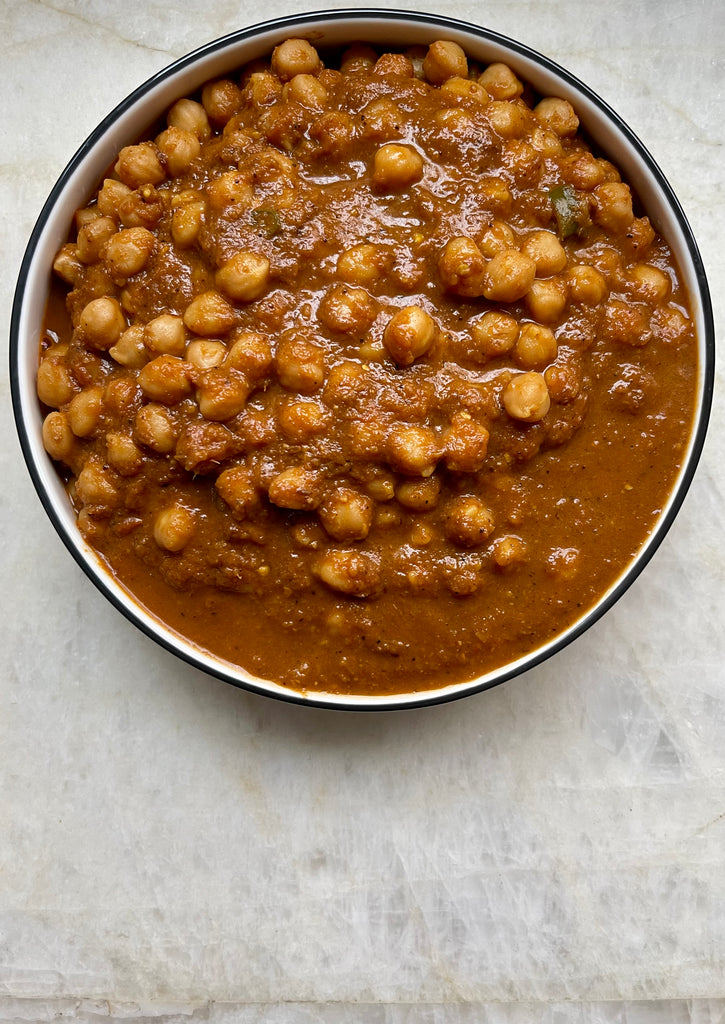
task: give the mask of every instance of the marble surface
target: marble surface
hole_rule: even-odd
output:
[[[725,1019],[725,441],[721,354],[711,428],[697,477],[674,528],[642,577],[605,619],[555,659],[494,691],[437,709],[366,716],[294,708],[239,692],[178,663],[137,632],[103,601],[67,555],[35,497],[15,438],[6,376],[1,379],[0,528],[4,604],[0,630],[0,1021],[203,1021],[212,1024],[353,1024],[721,1024]],[[0,0],[0,45],[4,92],[0,170],[0,284],[3,352],[15,277],[33,221],[61,168],[96,122],[139,82],[184,52],[235,27],[306,7],[298,1],[173,3],[160,0]],[[419,1],[417,8],[465,17],[522,40],[568,66],[621,112],[661,164],[693,225],[709,275],[719,329],[725,318],[724,169],[725,8],[719,0],[612,0],[598,5],[570,0]]]

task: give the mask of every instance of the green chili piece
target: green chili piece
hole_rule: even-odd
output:
[[[252,211],[251,216],[253,220],[268,238],[272,238],[282,230],[282,226],[278,211],[273,208],[259,208]]]
[[[576,190],[571,185],[559,185],[549,191],[549,196],[557,221],[559,237],[563,240],[578,232],[585,222],[585,212]]]

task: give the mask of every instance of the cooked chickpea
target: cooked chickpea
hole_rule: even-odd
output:
[[[492,558],[495,565],[500,569],[511,569],[526,559],[526,546],[523,540],[517,536],[513,535],[507,535],[496,539],[493,543],[492,548]]]
[[[173,209],[171,224],[171,231],[174,242],[181,248],[189,248],[196,242],[205,219],[206,209],[206,204],[204,200],[201,199],[185,203]]]
[[[182,98],[173,104],[167,115],[167,124],[171,127],[180,128],[193,134],[202,142],[207,140],[211,134],[211,129],[206,111],[202,104],[187,98]]]
[[[517,98],[523,91],[523,85],[508,65],[498,62],[489,65],[478,78],[479,83],[483,86],[491,97],[496,100],[509,100]]]
[[[107,462],[120,476],[132,476],[139,473],[143,465],[143,458],[142,453],[129,435],[119,432],[108,432],[105,437]]]
[[[410,305],[396,311],[388,322],[383,337],[385,347],[394,361],[402,366],[408,366],[429,350],[437,335],[437,325],[431,316],[420,306]]]
[[[603,307],[601,323],[601,331],[604,337],[611,341],[628,346],[639,347],[645,345],[649,341],[648,322],[648,317],[642,308],[618,299],[610,299]]]
[[[222,499],[230,508],[237,518],[244,518],[250,512],[257,508],[260,503],[259,489],[254,482],[251,471],[245,466],[237,465],[228,468],[222,471],[215,481],[215,488]]]
[[[118,377],[112,377],[105,386],[103,398],[103,408],[110,418],[125,418],[135,411],[141,400],[142,394],[135,379],[130,374]]]
[[[377,57],[376,51],[370,45],[360,44],[354,44],[346,49],[343,53],[341,58],[340,67],[341,72],[345,75],[355,74],[356,72],[367,71],[376,63]]]
[[[662,270],[650,264],[640,263],[631,268],[629,275],[629,284],[631,288],[638,297],[654,303],[663,301],[669,294],[671,285],[669,277]]]
[[[272,71],[284,82],[288,81],[301,74],[310,75],[318,75],[323,66],[316,49],[305,39],[292,38],[286,40],[275,48],[272,55]]]
[[[43,420],[42,433],[43,443],[46,451],[55,461],[66,461],[74,449],[74,433],[70,425],[69,418],[64,412],[53,411]]]
[[[80,315],[79,327],[86,342],[93,348],[101,350],[107,350],[116,344],[127,325],[123,312],[117,300],[109,296],[102,296],[87,303]]]
[[[400,137],[405,118],[404,114],[400,107],[388,97],[380,97],[373,100],[365,106],[362,112],[362,131],[363,137],[380,141],[385,141],[393,138]]]
[[[566,403],[577,397],[581,390],[582,380],[581,375],[574,363],[564,361],[550,365],[544,372],[544,376],[551,400],[560,403]]]
[[[493,310],[489,310],[470,324],[470,333],[475,346],[475,354],[488,358],[496,358],[506,354],[513,348],[519,333],[519,324],[515,318],[505,313]]]
[[[377,314],[377,307],[375,302],[366,290],[360,287],[352,288],[346,285],[338,285],[331,289],[323,298],[318,308],[318,319],[332,331],[360,335],[369,329]]]
[[[566,251],[554,233],[547,230],[542,229],[531,232],[527,237],[521,249],[523,253],[533,259],[536,264],[536,277],[546,277],[559,273],[566,267],[567,259]]]
[[[91,456],[78,475],[76,482],[76,494],[83,505],[92,506],[97,514],[110,513],[120,502],[120,494],[116,486],[114,478],[109,469],[104,468],[96,456]]]
[[[322,385],[325,375],[325,353],[321,346],[301,336],[292,336],[281,339],[275,358],[275,366],[278,377],[282,385],[289,390],[310,393]]]
[[[409,475],[428,477],[433,474],[440,455],[440,448],[435,434],[429,427],[413,425],[402,424],[393,428],[388,435],[386,449],[389,460],[394,469]]]
[[[162,314],[145,324],[144,337],[145,346],[151,354],[166,354],[178,356],[184,356],[186,348],[186,332],[182,318],[173,314]]]
[[[489,95],[483,86],[469,78],[457,77],[452,77],[442,84],[440,88],[441,95],[456,102],[462,99],[475,100],[482,104],[488,103],[489,99]]]
[[[254,188],[248,179],[247,172],[229,171],[219,175],[207,183],[205,190],[209,208],[218,212],[224,211],[225,215],[235,217],[241,216],[254,205]]]
[[[331,589],[350,596],[363,597],[373,594],[380,586],[380,575],[377,557],[373,553],[349,549],[329,550],[323,554],[313,566],[313,573]]]
[[[505,410],[512,418],[523,422],[534,423],[544,419],[550,407],[550,398],[546,382],[542,374],[532,371],[526,373],[518,374],[512,378],[506,386],[503,393],[503,402]]]
[[[571,104],[566,100],[556,97],[546,97],[539,102],[534,109],[534,114],[540,122],[560,137],[568,137],[575,134],[579,125],[579,120]]]
[[[511,211],[513,203],[513,197],[507,182],[497,177],[491,177],[482,180],[478,185],[478,189],[483,206],[498,217],[507,216]]]
[[[231,79],[222,79],[206,84],[202,91],[202,104],[210,121],[220,126],[227,124],[242,104],[243,95],[241,90]]]
[[[75,395],[68,406],[68,420],[74,436],[83,438],[91,436],[98,427],[102,415],[104,390],[101,386],[92,386]]]
[[[195,339],[186,346],[185,353],[185,360],[200,369],[207,369],[218,366],[227,358],[227,348],[221,341],[208,339]]]
[[[52,408],[58,408],[70,401],[77,389],[76,385],[67,367],[53,358],[45,357],[38,368],[36,380],[36,388],[39,399],[44,404]]]
[[[233,334],[231,338],[232,344],[227,357],[227,365],[243,372],[250,380],[255,381],[263,377],[270,368],[273,361],[272,351],[269,339],[262,334],[256,332],[241,330]]]
[[[156,240],[154,234],[144,227],[134,227],[120,230],[107,240],[102,253],[104,260],[112,274],[118,278],[125,279],[139,272],[145,268],[156,245]]]
[[[457,43],[447,40],[438,40],[430,45],[422,65],[425,76],[432,85],[439,85],[454,76],[468,78],[468,62],[465,52]]]
[[[531,258],[515,249],[507,249],[494,256],[487,266],[485,275],[484,296],[491,301],[511,303],[523,297],[529,290],[534,281],[536,272],[536,264]]]
[[[337,275],[347,282],[358,285],[369,285],[379,280],[382,276],[389,262],[388,253],[380,247],[371,243],[362,243],[345,250],[339,257],[337,263]]]
[[[69,243],[62,247],[56,255],[53,264],[53,270],[64,282],[70,285],[75,285],[79,278],[83,269],[83,265],[76,252],[76,246]]]
[[[376,61],[371,73],[378,75],[397,75],[403,77],[413,77],[414,71],[413,64],[406,55],[398,53],[384,53]]]
[[[464,547],[473,547],[483,544],[493,532],[494,526],[494,519],[491,510],[477,497],[473,495],[463,495],[454,499],[449,506],[445,522],[446,535],[455,543]]]
[[[469,413],[463,412],[455,415],[451,423],[442,435],[443,459],[446,468],[454,472],[475,473],[482,469],[488,452],[489,430],[483,425],[473,420]]]
[[[204,371],[199,381],[197,391],[197,400],[201,414],[205,419],[215,421],[225,421],[239,414],[245,406],[251,387],[245,376],[238,371],[228,368],[213,367]]]
[[[327,90],[319,79],[310,74],[296,74],[284,87],[284,94],[286,99],[296,102],[305,107],[313,109],[323,109],[328,99]]]
[[[629,227],[634,219],[631,190],[627,184],[619,182],[611,182],[599,186],[594,190],[595,204],[593,216],[595,221],[606,229],[615,232],[622,232]]]
[[[430,510],[436,507],[440,493],[440,481],[436,474],[423,480],[403,480],[395,488],[395,496],[398,502],[404,507],[412,510],[421,512]]]
[[[249,251],[242,251],[237,253],[216,273],[215,282],[218,289],[230,298],[237,301],[250,302],[255,300],[262,296],[267,288],[270,274],[270,260],[262,254]]]
[[[94,219],[85,224],[78,232],[76,250],[78,258],[85,264],[92,264],[99,260],[103,246],[117,233],[117,223],[110,217],[101,216]]]
[[[605,299],[608,291],[606,279],[600,271],[593,267],[585,265],[574,265],[568,270],[569,295],[572,302],[589,306],[596,306]]]
[[[167,171],[173,177],[177,177],[187,172],[193,161],[199,156],[201,149],[199,138],[194,132],[178,127],[170,126],[157,137],[156,144],[159,150],[164,155]]]
[[[521,325],[518,337],[513,350],[513,360],[520,366],[526,369],[532,369],[544,366],[556,359],[558,348],[556,338],[551,328],[535,323],[527,322]]]
[[[159,454],[168,454],[174,451],[179,434],[173,415],[165,406],[155,403],[149,403],[138,410],[135,417],[133,435],[135,440]]]
[[[460,236],[448,241],[438,261],[438,267],[442,283],[447,290],[466,298],[477,297],[483,295],[486,266],[486,261],[480,249],[471,238]]]
[[[183,322],[195,334],[206,337],[211,337],[226,334],[235,324],[237,318],[235,310],[218,291],[210,290],[195,297],[188,306],[183,316]]]
[[[418,152],[410,146],[393,143],[388,143],[377,150],[374,157],[373,168],[373,185],[382,190],[400,190],[420,180],[423,176],[424,167],[422,158]]]
[[[565,309],[568,298],[568,284],[565,278],[554,277],[543,280],[535,280],[525,298],[529,311],[534,318],[542,323],[553,323],[560,319]]]
[[[299,466],[295,466],[281,472],[270,483],[268,493],[270,501],[279,507],[296,510],[311,510],[317,507],[321,498],[321,478],[319,473]]]
[[[189,544],[193,537],[196,525],[193,513],[179,503],[174,503],[157,514],[155,519],[153,532],[155,541],[158,546],[169,552],[175,553],[180,551]]]
[[[493,100],[486,106],[486,114],[493,130],[503,139],[519,139],[524,135],[527,125],[527,120],[523,107],[516,102]]]
[[[508,224],[500,220],[494,220],[492,224],[484,231],[478,243],[478,247],[487,260],[502,252],[516,247],[516,237]]]
[[[161,355],[145,365],[138,373],[138,383],[145,396],[157,402],[161,402],[168,405],[174,405],[191,394],[191,387],[188,377],[188,364],[173,356],[167,355]]]
[[[349,540],[361,540],[367,537],[372,523],[374,507],[372,500],[367,496],[351,488],[341,487],[325,498],[317,510],[321,522],[329,536],[338,541]]]
[[[324,430],[330,419],[329,412],[317,401],[297,401],[283,405],[279,413],[279,425],[282,433],[286,439],[295,444],[303,443]]]
[[[113,358],[115,362],[129,369],[140,369],[148,360],[148,354],[144,342],[144,329],[142,325],[136,324],[124,330],[117,342],[108,350],[108,354]]]
[[[155,185],[159,184],[165,180],[166,174],[155,146],[147,141],[135,145],[124,147],[120,152],[114,169],[119,178],[132,189],[136,189],[145,184]]]
[[[114,218],[117,222],[120,219],[119,214],[121,203],[131,195],[131,190],[129,186],[118,180],[109,178],[104,180],[103,185],[99,191],[97,201],[97,205],[98,209],[102,215]]]

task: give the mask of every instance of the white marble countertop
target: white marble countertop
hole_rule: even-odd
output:
[[[99,597],[57,539],[34,493],[15,438],[7,379],[3,376],[0,523],[3,564],[3,612],[0,625],[0,1021],[176,1021],[353,1024],[716,1024],[725,1020],[725,443],[721,354],[711,429],[697,476],[677,522],[644,574],[605,619],[553,660],[492,692],[432,710],[364,716],[302,709],[247,695],[183,666],[140,634]],[[676,190],[695,231],[708,272],[719,328],[725,323],[724,165],[725,7],[720,0],[489,0],[419,0],[417,8],[464,17],[515,37],[563,63],[614,105],[646,143]],[[139,82],[187,50],[247,23],[306,8],[299,0],[170,4],[157,0],[0,0],[4,109],[0,127],[0,288],[7,321],[17,271],[34,219],[63,165],[99,119]]]

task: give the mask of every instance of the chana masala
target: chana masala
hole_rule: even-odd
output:
[[[146,139],[123,148],[54,261],[58,284],[48,308],[37,377],[45,447],[65,477],[81,532],[134,599],[195,645],[236,666],[299,691],[382,694],[423,690],[476,677],[542,646],[590,608],[639,551],[674,483],[691,430],[697,366],[695,330],[675,261],[616,168],[583,137],[575,109],[563,98],[536,95],[506,64],[478,65],[450,40],[403,52],[381,52],[363,44],[322,56],[304,39],[288,39],[269,55],[175,103]]]

